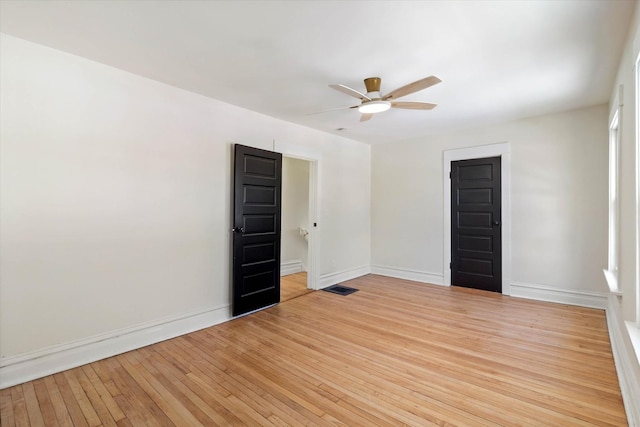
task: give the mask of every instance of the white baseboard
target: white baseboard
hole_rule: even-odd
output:
[[[640,364],[634,350],[622,315],[622,311],[618,297],[613,294],[608,296],[608,303],[606,308],[607,322],[613,355],[629,426],[640,426]]]
[[[281,271],[280,276],[284,276],[301,272],[306,271],[306,270],[301,260],[294,260],[281,263]]]
[[[367,265],[368,266],[364,266],[323,275],[320,276],[319,285],[318,289],[322,289],[326,287],[363,276],[371,272],[371,268]]]
[[[377,265],[371,265],[371,273],[390,277],[438,285],[444,285],[444,276],[441,274],[429,273],[420,271]]]
[[[9,387],[126,352],[221,323],[231,319],[230,307],[226,305],[181,315],[158,321],[150,322],[123,329],[118,330],[70,343],[50,347],[36,351],[8,357],[0,360],[0,390]]]
[[[516,282],[511,282],[510,293],[511,297],[516,297],[551,302],[594,308],[605,309],[607,306],[607,293],[570,290],[557,288],[549,286],[535,284]]]

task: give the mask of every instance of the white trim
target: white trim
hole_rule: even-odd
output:
[[[291,261],[282,262],[280,272],[281,277],[305,271],[305,268],[301,260],[293,260]]]
[[[635,276],[635,293],[636,297],[635,306],[635,319],[637,327],[640,328],[640,54],[639,52],[634,64],[635,84],[635,106],[636,108],[634,121],[635,123],[635,150],[636,154],[635,163],[635,179],[636,183],[635,202]],[[636,38],[640,32],[636,31]]]
[[[279,152],[288,157],[304,160],[312,162],[322,160],[322,152],[311,148],[299,145],[278,141],[274,141],[274,151]]]
[[[492,157],[501,157],[501,185],[502,261],[502,294],[510,296],[511,260],[511,206],[510,202],[511,172],[510,144],[507,142],[443,151],[443,167],[444,229],[444,251],[443,255],[444,286],[451,286],[451,272],[449,267],[451,260],[451,189],[450,174],[452,161]]]
[[[608,294],[600,292],[590,292],[584,291],[563,289],[545,285],[517,282],[512,282],[510,295],[514,297],[572,305],[602,309],[606,309]]]
[[[319,259],[320,253],[320,236],[321,230],[318,219],[321,211],[321,203],[320,199],[321,189],[321,178],[320,174],[321,168],[322,154],[320,151],[298,145],[278,141],[274,141],[274,151],[282,153],[286,157],[294,158],[309,161],[309,225],[307,267],[307,288],[315,290],[320,289],[320,276],[319,267],[320,263]]]
[[[321,228],[317,226],[319,216],[321,211],[320,204],[321,184],[320,175],[320,159],[310,162],[309,169],[309,223],[307,239],[308,240],[307,269],[307,287],[310,289],[319,289],[320,277],[320,238]]]
[[[105,333],[77,341],[5,358],[0,361],[0,389],[9,387],[126,352],[186,334],[224,322],[231,319],[230,306],[224,305],[142,324]]]
[[[609,295],[606,311],[607,324],[617,373],[626,413],[628,426],[640,426],[640,365],[635,355],[631,341],[626,328],[622,313],[619,297],[613,295]]]
[[[414,270],[391,267],[376,265],[371,265],[371,273],[384,276],[432,284],[439,285],[444,285],[444,279],[442,274],[431,273]]]
[[[630,321],[625,321],[626,328],[637,360],[640,366],[640,330],[634,322]]]
[[[350,280],[369,274],[370,274],[371,270],[369,265],[327,274],[321,276],[318,289],[322,289],[326,287]]]
[[[608,158],[608,266],[605,275],[610,290],[615,293],[620,291],[619,284],[617,279],[620,254],[620,201],[620,160],[619,162],[622,128],[621,123],[622,101],[622,84],[619,89],[620,106],[615,111],[613,118],[610,123],[609,129]]]
[[[605,269],[603,269],[604,276],[609,288],[610,289],[612,294],[621,296],[624,294],[620,291],[619,290],[617,277],[615,273],[609,270]]]

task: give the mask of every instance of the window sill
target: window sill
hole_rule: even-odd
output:
[[[629,321],[625,321],[626,327],[634,349],[637,360],[640,365],[640,329],[638,325],[634,322]]]
[[[613,272],[609,270],[603,269],[603,272],[611,293],[615,295],[622,296],[622,292],[620,291],[618,287],[618,283],[616,275]]]

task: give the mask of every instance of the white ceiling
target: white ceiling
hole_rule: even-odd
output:
[[[449,130],[550,113],[608,102],[635,1],[618,0],[460,1],[174,1],[164,0],[0,1],[0,31],[75,54],[274,117],[368,143],[391,142]],[[341,83],[364,92],[363,77],[381,76],[383,93],[431,74],[440,77],[443,83],[401,99],[438,103],[438,107],[432,111],[390,110],[360,124],[358,110],[343,110],[311,115],[307,113],[357,104],[358,100],[328,88],[328,84]]]

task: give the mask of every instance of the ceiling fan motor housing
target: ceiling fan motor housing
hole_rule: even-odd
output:
[[[364,79],[365,86],[368,94],[375,92],[377,96],[375,98],[380,98],[380,94],[381,78],[377,77],[372,77]],[[370,98],[374,99],[374,97]]]

